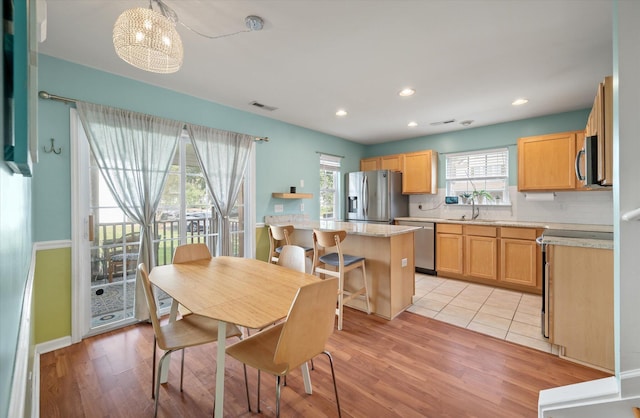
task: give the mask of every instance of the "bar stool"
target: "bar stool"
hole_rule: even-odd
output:
[[[342,330],[343,307],[345,303],[359,297],[364,297],[366,304],[367,313],[371,314],[370,301],[365,266],[365,257],[343,254],[340,243],[348,236],[345,230],[337,230],[325,231],[313,229],[314,259],[312,266],[312,274],[319,273],[339,278],[337,317],[338,315],[338,330]],[[359,268],[362,270],[363,287],[354,291],[348,291],[344,289],[344,278],[347,272]],[[328,254],[320,255],[320,251],[335,246],[336,251]],[[335,270],[328,269],[320,266],[333,266]]]
[[[290,240],[290,236],[294,233],[294,225],[285,225],[283,226],[269,225],[269,239],[270,243],[269,258],[268,262],[277,264],[280,252],[281,252],[284,245],[293,245]],[[313,258],[313,247],[301,247],[305,250],[305,255],[312,260]],[[281,242],[282,245],[278,246]]]

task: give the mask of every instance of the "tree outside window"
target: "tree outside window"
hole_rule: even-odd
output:
[[[322,154],[320,156],[320,219],[325,220],[337,220],[340,218],[339,214],[340,166],[340,161],[342,157]]]

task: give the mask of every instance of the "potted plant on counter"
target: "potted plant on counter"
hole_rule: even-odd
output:
[[[485,190],[474,190],[472,194],[472,198],[476,204],[486,204],[488,200],[489,201],[493,201],[493,196]]]

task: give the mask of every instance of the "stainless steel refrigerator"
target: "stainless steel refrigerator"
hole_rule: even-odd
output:
[[[408,217],[408,196],[402,194],[402,173],[386,170],[355,172],[346,174],[346,220],[383,223],[392,223],[396,217]]]

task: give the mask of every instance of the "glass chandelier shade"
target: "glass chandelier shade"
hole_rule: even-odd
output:
[[[175,27],[175,23],[164,15],[149,8],[134,8],[125,11],[119,16],[114,25],[113,32],[113,42],[117,55],[126,62],[138,68],[155,73],[172,73],[179,70],[183,61],[183,48],[181,39]]]

